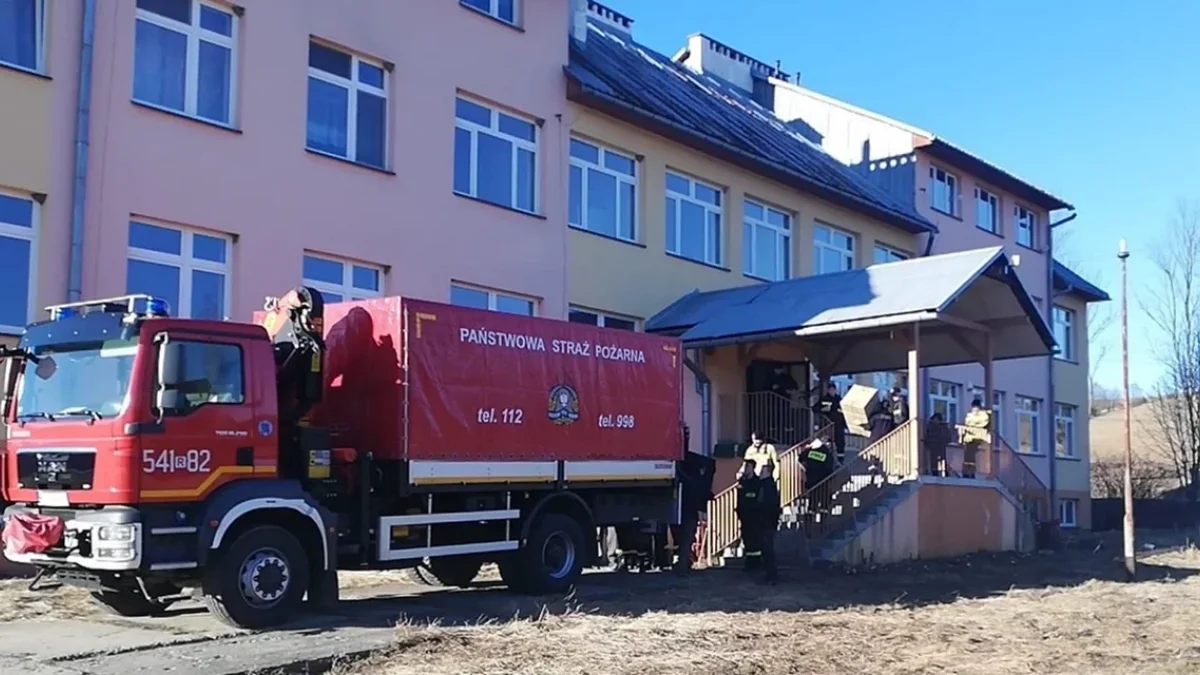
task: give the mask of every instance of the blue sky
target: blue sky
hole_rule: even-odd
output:
[[[1073,0],[1009,0],[985,2],[954,0],[706,0],[605,0],[604,4],[633,18],[635,39],[668,56],[685,44],[688,33],[703,32],[764,62],[782,61],[784,70],[800,74],[802,85],[933,132],[1074,203],[1080,216],[1066,228],[1066,257],[1078,271],[1113,295],[1112,312],[1119,310],[1119,269],[1115,253],[1121,237],[1129,241],[1131,380],[1148,390],[1160,374],[1151,349],[1155,337],[1137,303],[1155,291],[1148,283],[1151,250],[1165,238],[1166,226],[1179,199],[1200,199],[1200,1],[1152,0],[1145,3]],[[1119,329],[1115,322],[1100,339],[1110,347],[1098,373],[1108,387],[1120,384]]]

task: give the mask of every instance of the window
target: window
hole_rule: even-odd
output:
[[[778,281],[791,277],[791,216],[787,213],[749,199],[744,202],[743,215],[743,262],[745,274],[769,281]]]
[[[386,165],[387,110],[387,81],[384,65],[316,42],[309,42],[309,54],[306,145],[308,149],[380,169]]]
[[[1005,393],[999,390],[993,389],[992,405],[991,406],[993,425],[996,433],[1003,437],[1005,433]],[[972,400],[978,399],[982,402],[985,398],[985,393],[983,387],[973,387],[971,391]]]
[[[957,176],[937,167],[930,167],[930,202],[933,209],[954,216],[959,215],[959,186]]]
[[[303,258],[303,283],[320,291],[326,303],[340,302],[344,300],[359,300],[381,296],[383,271],[376,266],[352,262],[315,254],[305,254]]]
[[[849,375],[834,375],[829,378],[829,382],[835,385],[838,392],[839,396],[844,396],[855,383],[853,376]],[[886,392],[880,392],[885,395],[886,395]]]
[[[855,261],[855,242],[854,235],[832,227],[818,223],[814,228],[814,274],[824,274],[845,271],[853,269]]]
[[[1016,232],[1017,243],[1028,248],[1036,248],[1037,244],[1036,235],[1037,217],[1035,213],[1019,205],[1014,207],[1014,216],[1017,233]]]
[[[537,304],[535,300],[526,297],[488,289],[457,284],[451,284],[451,304],[455,305],[528,316],[535,316]]]
[[[44,34],[44,12],[45,6],[43,0],[0,0],[0,63],[35,72],[43,72]]]
[[[884,245],[875,244],[873,262],[876,264],[887,263],[905,260],[909,259],[909,255],[892,248]]]
[[[516,4],[519,0],[460,0],[461,4],[474,8],[504,22],[511,24],[516,25],[517,21],[517,13]]]
[[[38,225],[35,221],[39,210],[33,199],[0,193],[0,290],[0,332],[19,334],[30,320],[35,299],[36,284],[32,282],[35,272],[34,266]],[[0,0],[1,8],[5,0]]]
[[[1052,320],[1055,340],[1058,344],[1060,351],[1056,357],[1073,362],[1076,358],[1074,340],[1075,311],[1057,305],[1052,307]]]
[[[887,395],[894,387],[898,386],[905,390],[907,383],[907,375],[906,371],[884,372],[877,372],[870,375],[871,386],[883,395]]]
[[[236,345],[223,343],[189,341],[179,341],[179,374],[181,389],[180,405],[170,412],[177,414],[186,414],[198,407],[207,404],[240,404],[245,402],[242,350]]]
[[[1039,452],[1040,440],[1039,430],[1040,426],[1040,400],[1018,395],[1014,397],[1015,418],[1017,425],[1017,452],[1029,454],[1035,454]]]
[[[1077,527],[1078,499],[1062,499],[1059,504],[1060,510],[1060,526],[1064,528],[1073,528]]]
[[[637,187],[636,159],[622,153],[577,139],[570,139],[570,203],[569,222],[572,226],[599,234],[627,241],[636,241]]]
[[[1076,406],[1058,403],[1055,407],[1056,454],[1058,457],[1077,458],[1075,443],[1075,420]]]
[[[597,311],[571,306],[568,318],[570,322],[585,324],[602,327],[634,331],[638,329],[638,320],[632,318],[619,316]]]
[[[532,213],[536,212],[537,204],[536,186],[537,182],[537,125],[533,122],[489,107],[459,96],[456,100],[456,119],[454,153],[454,191],[492,203]]]
[[[723,262],[722,239],[722,192],[719,188],[667,171],[666,178],[666,249],[669,253],[696,261],[720,266]]]
[[[953,383],[931,379],[929,385],[930,414],[941,414],[943,421],[953,425],[961,422],[960,409],[960,385]]]
[[[231,125],[234,102],[234,73],[236,69],[236,38],[237,18],[228,7],[200,0],[137,0],[135,36],[134,99],[142,103],[225,125]]]
[[[993,233],[999,234],[999,220],[1000,214],[998,197],[983,188],[975,188],[977,228]]]
[[[228,313],[230,288],[229,282],[231,241],[226,236],[133,221],[129,224],[126,292],[147,294],[166,299],[173,315],[186,318],[223,320]]]

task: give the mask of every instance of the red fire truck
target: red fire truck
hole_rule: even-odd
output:
[[[251,324],[171,318],[161,299],[133,296],[50,307],[50,319],[30,325],[5,357],[4,404],[8,440],[2,457],[5,553],[11,560],[36,566],[42,575],[87,588],[108,610],[124,616],[150,615],[191,594],[200,595],[217,618],[239,627],[269,627],[289,619],[306,601],[317,609],[337,600],[337,570],[419,568],[425,580],[451,585],[469,585],[484,563],[497,562],[503,581],[516,590],[537,594],[569,588],[596,556],[596,528],[617,527],[627,551],[651,540],[661,553],[661,531],[680,517],[679,465],[683,455],[681,345],[673,339],[396,297],[325,305],[318,291],[302,286],[275,300]]]

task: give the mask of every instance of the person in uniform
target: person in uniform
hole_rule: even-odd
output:
[[[750,445],[745,451],[743,459],[747,461],[753,460],[755,467],[761,467],[769,462],[773,468],[772,478],[778,479],[779,456],[774,445],[766,442],[762,431],[756,430],[751,433]]]
[[[907,398],[903,393],[899,386],[894,386],[891,392],[890,399],[890,410],[894,427],[898,427],[909,419],[909,411]]]
[[[686,452],[684,461],[678,464],[681,495],[681,523],[677,526],[673,526],[673,538],[677,548],[677,559],[675,570],[683,575],[692,569],[696,533],[699,521],[707,511],[707,505],[713,499],[712,485],[715,462],[712,458],[703,456],[696,453]]]
[[[738,480],[736,512],[739,520],[746,572],[754,572],[761,568],[762,558],[762,533],[760,513],[760,490],[763,481],[757,472],[755,459],[745,459]]]
[[[801,451],[800,460],[805,472],[805,491],[807,492],[827,479],[834,471],[834,458],[830,452],[830,448],[820,439],[816,439]],[[822,487],[814,501],[810,496],[809,512],[820,512],[828,510],[832,492],[826,487]]]
[[[925,442],[927,462],[926,472],[931,475],[945,477],[947,473],[947,447],[951,441],[951,431],[940,413],[934,413],[930,418],[925,431]]]
[[[841,398],[836,384],[831,382],[827,385],[826,393],[821,396],[817,404],[817,410],[833,427],[833,442],[837,460],[839,464],[844,462],[846,433],[846,419],[841,407]]]
[[[977,398],[972,401],[971,407],[964,419],[964,426],[960,432],[960,440],[964,448],[963,471],[963,478],[974,478],[976,474],[978,457],[980,451],[991,447],[990,420],[990,412],[983,409],[981,400]]]
[[[777,582],[778,572],[775,547],[779,521],[782,511],[779,488],[774,476],[775,467],[769,462],[758,469],[759,487],[757,497],[756,517],[758,521],[760,539],[761,565],[765,582],[772,584]]]

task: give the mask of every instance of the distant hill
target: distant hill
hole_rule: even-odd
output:
[[[1156,494],[1172,490],[1180,487],[1170,460],[1157,448],[1152,431],[1156,426],[1152,401],[1131,407],[1131,447],[1135,468],[1134,479]],[[1089,420],[1090,458],[1093,469],[1093,496],[1117,496],[1105,494],[1104,482],[1110,484],[1108,492],[1112,491],[1112,484],[1120,485],[1124,462],[1124,409],[1117,407]],[[1135,484],[1135,497],[1149,496],[1142,493],[1140,486]]]

